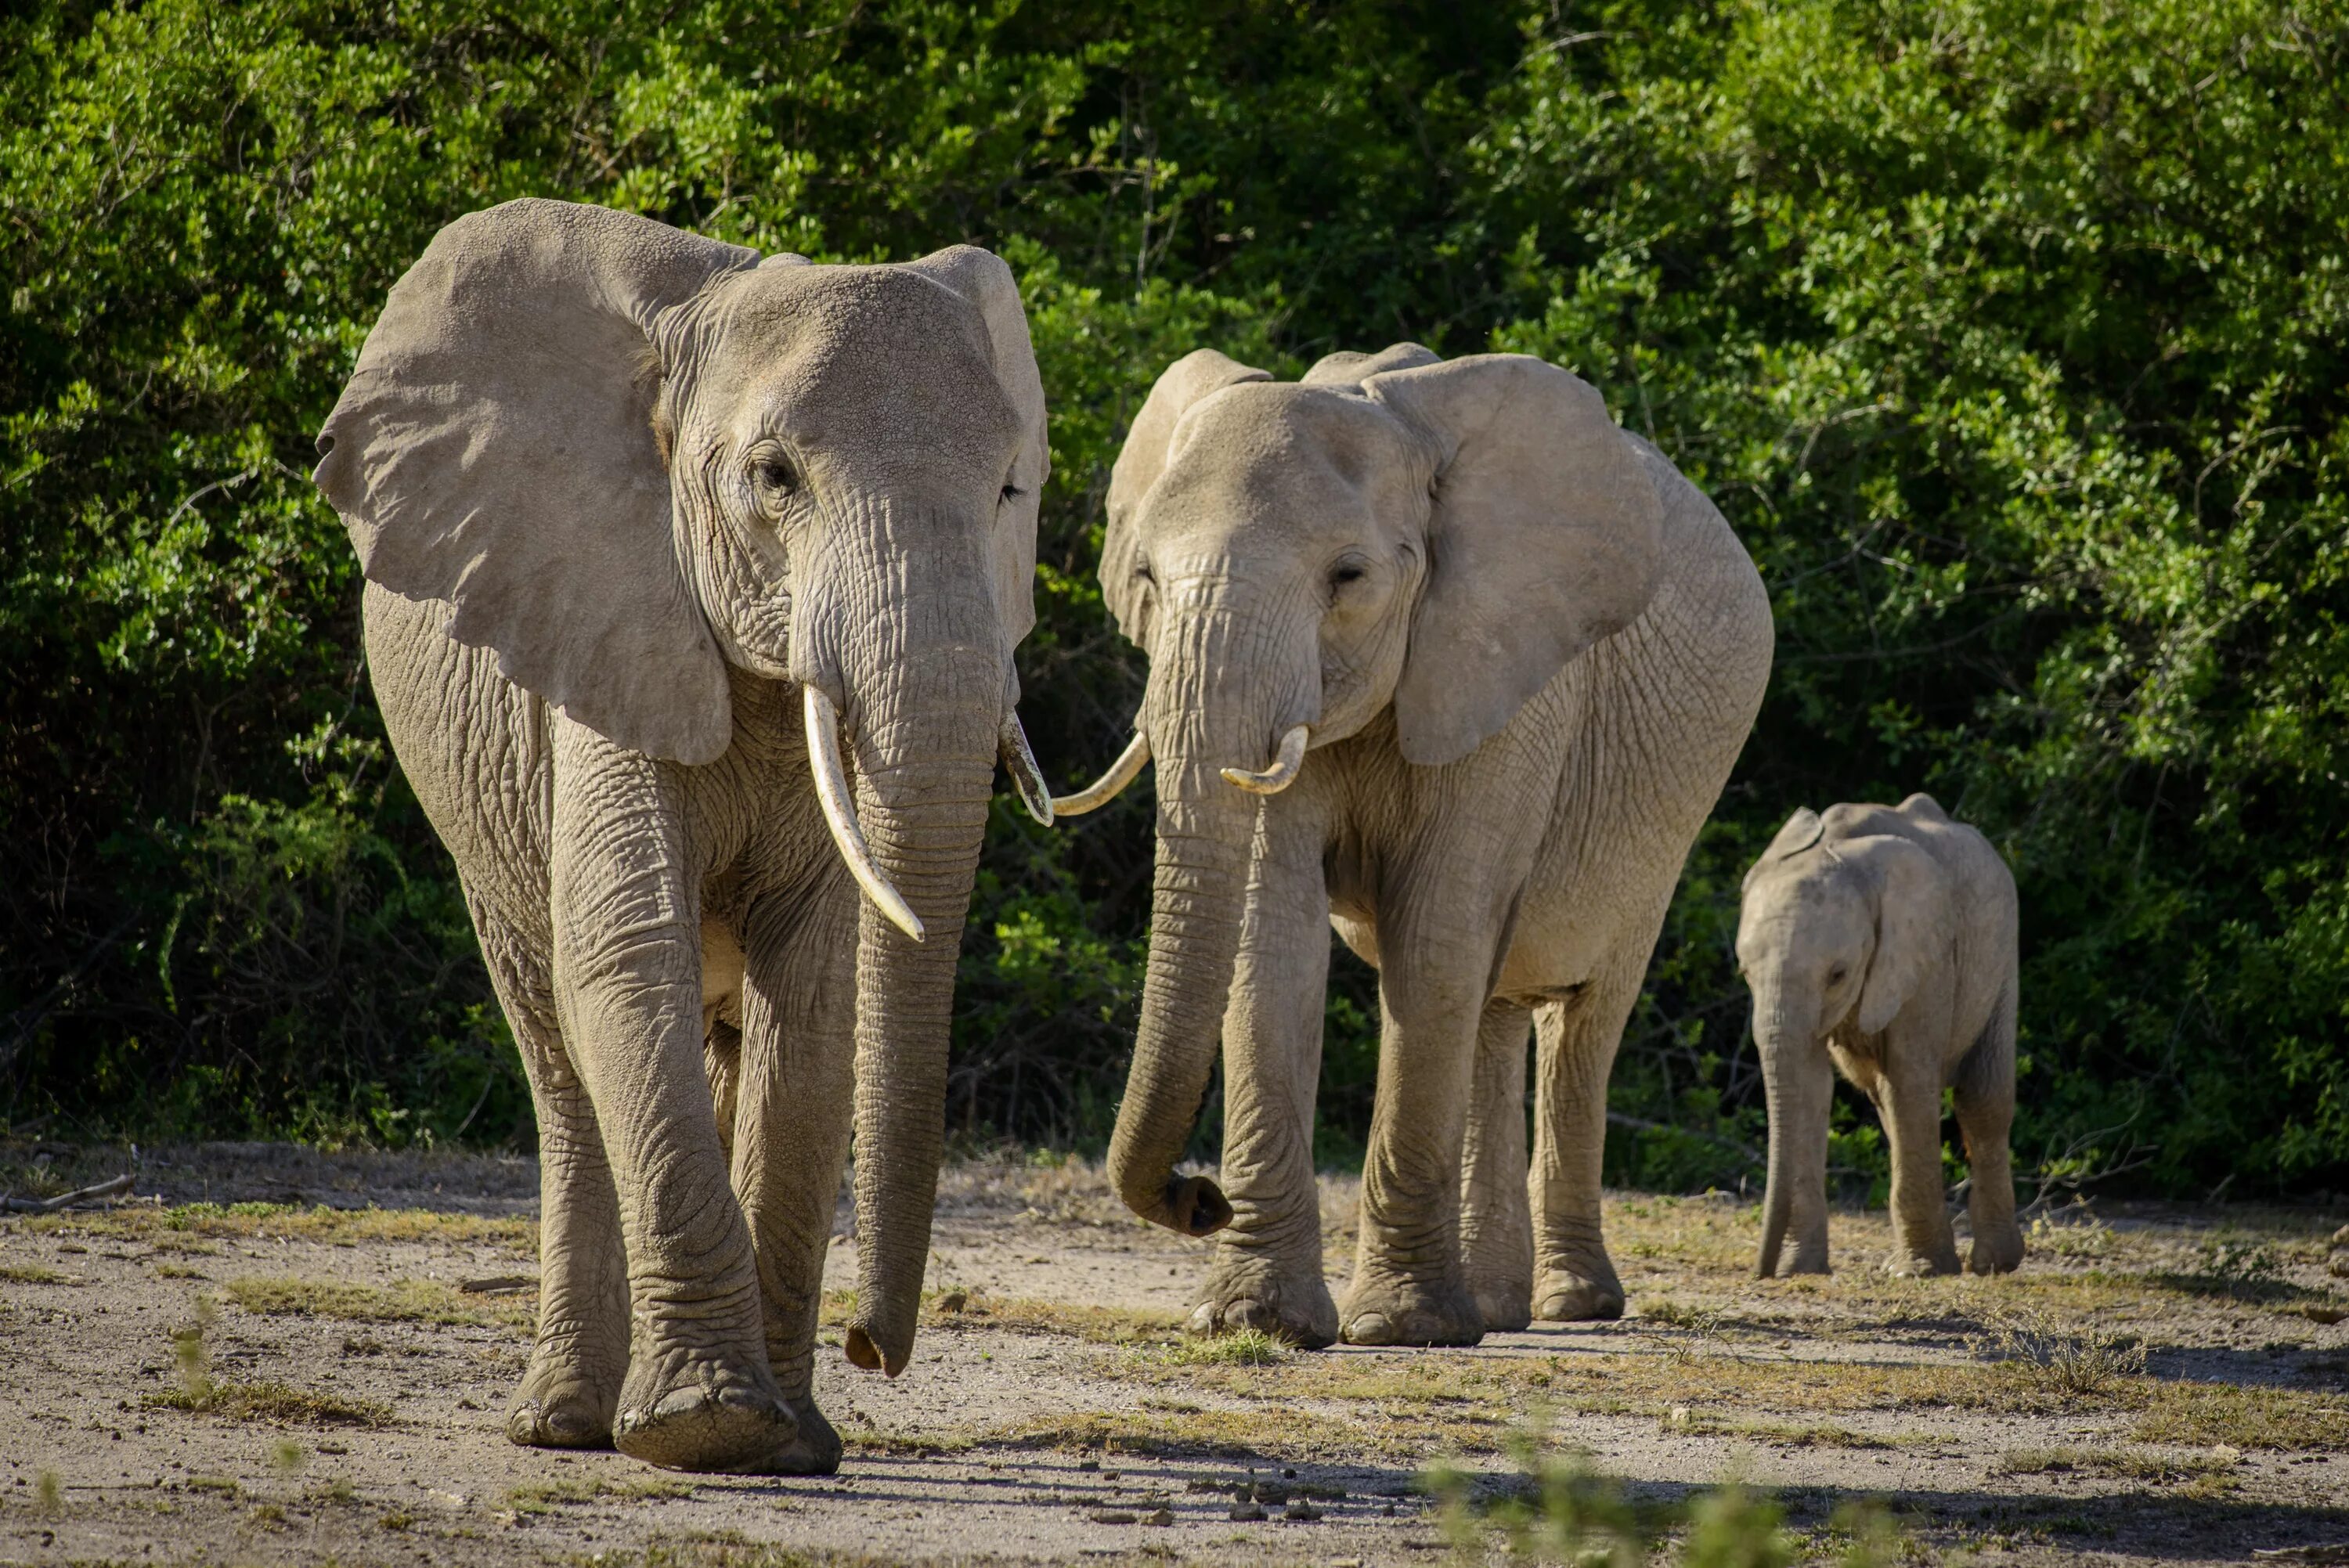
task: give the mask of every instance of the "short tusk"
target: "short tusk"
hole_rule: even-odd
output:
[[[845,773],[841,764],[837,710],[814,684],[803,687],[804,725],[812,773],[821,807],[837,848],[859,886],[886,917],[915,942],[925,940],[926,928],[900,894],[874,864],[857,820]]]
[[[1064,818],[1092,812],[1109,802],[1131,784],[1152,758],[1148,737],[1138,730],[1125,748],[1096,783],[1072,795],[1054,798],[1050,803],[1054,814]]]
[[[1054,820],[1054,801],[1035,758],[1015,708],[1007,713],[999,731],[999,751],[1021,799],[1032,819],[1040,826],[1050,827]]]
[[[1309,738],[1309,727],[1299,724],[1288,731],[1281,741],[1277,758],[1272,767],[1259,773],[1229,767],[1221,770],[1224,779],[1245,790],[1262,795],[1278,794],[1293,783],[1301,767]]]

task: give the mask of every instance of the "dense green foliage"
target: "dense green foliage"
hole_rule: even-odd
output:
[[[1125,419],[1164,362],[1203,343],[1286,372],[1336,346],[1528,349],[1581,371],[1718,500],[1765,572],[1780,624],[1779,664],[1757,735],[1691,864],[1617,1077],[1618,1111],[1651,1124],[1611,1150],[1617,1174],[1654,1181],[1736,1181],[1760,1121],[1730,940],[1741,868],[1792,806],[1932,790],[2009,853],[2025,899],[2023,1168],[2128,1163],[2162,1189],[2295,1190],[2349,1172],[2349,805],[2343,802],[2349,295],[2349,30],[2333,8],[2238,0],[1525,4],[855,0],[565,0],[41,3],[0,18],[0,1114],[225,1133],[527,1138],[527,1109],[443,858],[389,765],[356,654],[355,569],[338,524],[305,482],[311,438],[390,282],[448,218],[522,193],[605,201],[750,244],[841,258],[909,256],[962,239],[999,247],[1022,273],[1055,424],[1037,633],[1022,655],[1029,727],[1057,776],[1086,774],[1117,747],[1142,679],[1092,583],[1104,480]],[[999,810],[965,964],[952,1119],[974,1135],[1097,1138],[1117,1095],[1148,903],[1146,789],[1095,819],[1047,834]],[[1326,1122],[1336,1150],[1368,1119],[1368,979],[1344,968],[1332,1002]],[[1843,1146],[1864,1167],[1874,1134],[1860,1117]]]

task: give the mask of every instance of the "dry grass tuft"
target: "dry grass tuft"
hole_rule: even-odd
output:
[[[146,1397],[143,1406],[152,1408],[171,1408],[242,1422],[261,1421],[378,1428],[392,1423],[390,1408],[379,1402],[298,1388],[272,1381],[236,1383],[209,1378],[200,1393],[182,1388]]]
[[[494,1326],[526,1330],[534,1326],[537,1302],[533,1295],[465,1295],[439,1281],[401,1280],[385,1287],[285,1276],[250,1276],[227,1282],[222,1290],[228,1299],[244,1310],[259,1315],[318,1316],[355,1322],[410,1322],[446,1326]]]
[[[2089,1326],[2073,1331],[2044,1311],[2017,1307],[1992,1317],[1990,1336],[1978,1343],[1977,1349],[1992,1359],[2024,1370],[2026,1381],[2064,1400],[2096,1398],[2112,1393],[2119,1384],[2143,1375],[2147,1355],[2142,1342]]]

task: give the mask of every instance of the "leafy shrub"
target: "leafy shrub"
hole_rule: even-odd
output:
[[[1126,420],[1164,364],[1204,342],[1283,374],[1330,349],[1414,337],[1445,352],[1526,349],[1580,369],[1720,502],[1772,583],[1780,654],[1756,734],[1685,872],[1617,1072],[1613,1178],[1732,1186],[1764,1132],[1732,944],[1740,872],[1793,806],[1931,790],[2008,854],[2024,897],[2022,1163],[2111,1171],[2174,1192],[2307,1186],[2349,1171],[2349,856],[2344,853],[2344,282],[2341,17],[2287,0],[2038,7],[2013,0],[1454,5],[818,0],[783,12],[731,0],[236,5],[36,0],[0,26],[0,1113],[98,1125],[378,1140],[528,1138],[526,1106],[446,861],[385,756],[357,649],[354,564],[335,519],[305,482],[311,439],[390,283],[449,218],[521,193],[605,201],[748,243],[840,258],[913,255],[965,238],[999,246],[1020,272],[1056,424],[1024,713],[1049,769],[1071,779],[1114,755],[1142,686],[1092,581],[1105,479]],[[963,965],[951,1123],[971,1134],[1097,1141],[1113,1110],[1130,1034],[1149,885],[1147,786],[1086,823],[1045,832],[999,811]],[[1348,1157],[1367,1128],[1377,1011],[1370,976],[1335,965],[1322,1151]]]

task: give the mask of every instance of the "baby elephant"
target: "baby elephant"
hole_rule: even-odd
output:
[[[2015,1220],[2008,1142],[2014,1104],[2018,897],[2002,859],[1978,830],[1952,820],[1930,797],[1915,793],[1896,808],[1848,803],[1795,812],[1745,877],[1736,950],[1754,1000],[1754,1030],[1764,1068],[1770,1123],[1768,1181],[1757,1275],[1774,1277],[1789,1232],[1795,1245],[1789,1273],[1828,1273],[1826,1165],[1833,1067],[1869,1096],[1890,1139],[1891,1206],[1899,1253],[1888,1267],[1906,1274],[1954,1274],[1960,1266],[1942,1192],[1940,1090],[1951,1086],[1971,1171],[1971,1273],[2013,1271],[2025,1251]]]

